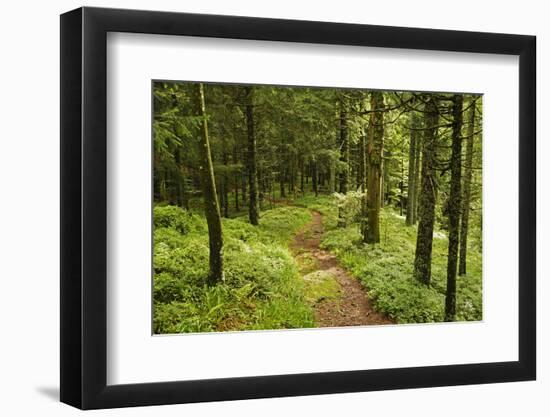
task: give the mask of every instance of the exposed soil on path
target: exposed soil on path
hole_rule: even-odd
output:
[[[306,256],[312,259],[315,265],[313,270],[309,269],[308,273],[320,271],[331,274],[340,286],[340,296],[336,299],[332,298],[322,299],[314,304],[316,322],[318,327],[336,327],[366,325],[394,324],[389,318],[375,310],[362,284],[348,273],[339,263],[335,256],[319,247],[323,231],[322,215],[318,212],[312,210],[313,220],[305,228],[296,235],[291,247],[296,257]]]

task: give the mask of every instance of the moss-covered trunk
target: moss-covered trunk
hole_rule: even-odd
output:
[[[339,100],[340,110],[340,123],[339,127],[340,143],[340,160],[346,165],[340,174],[340,179],[339,192],[344,194],[348,192],[349,182],[349,172],[350,158],[349,139],[347,121],[347,116],[346,105],[343,97]]]
[[[414,269],[414,275],[417,280],[426,285],[429,285],[431,280],[431,266],[433,235],[435,216],[435,208],[437,189],[435,168],[437,127],[439,119],[438,106],[438,100],[432,96],[428,96],[425,108],[425,117],[422,156],[421,184],[419,200],[419,222],[417,236]]]
[[[211,285],[224,280],[223,267],[223,245],[222,228],[220,210],[217,197],[213,166],[211,156],[206,115],[204,93],[204,88],[202,83],[198,83],[193,86],[194,105],[196,114],[201,120],[199,132],[199,170],[204,198],[205,215],[207,222],[209,238],[209,270],[208,283]]]
[[[463,192],[462,213],[460,237],[460,249],[459,266],[458,275],[466,275],[467,244],[470,208],[472,174],[473,154],[473,150],[475,134],[475,111],[476,105],[473,98],[469,113],[468,130],[466,140],[466,151],[465,166],[463,182]]]
[[[412,213],[413,219],[411,223],[416,224],[418,220],[418,214],[420,187],[420,172],[421,168],[422,146],[422,131],[420,130],[416,137],[415,163],[414,172],[414,209]],[[422,126],[422,119],[419,118],[418,128],[420,129]]]
[[[248,150],[247,161],[249,185],[249,220],[252,225],[259,225],[259,212],[258,189],[256,150],[256,139],[254,131],[254,88],[249,86],[245,87],[246,97],[246,113],[247,135],[247,142]]]
[[[362,192],[361,201],[361,222],[360,224],[362,237],[364,242],[366,242],[367,236],[367,194],[366,196],[367,188],[367,181],[366,158],[366,140],[367,128],[360,137],[359,158],[360,184],[361,194]]]
[[[367,221],[364,239],[365,243],[380,243],[380,234],[379,219],[381,203],[381,185],[383,157],[384,117],[384,98],[381,92],[376,91],[371,93],[371,109],[369,125],[368,140],[366,144],[367,189]]]
[[[450,167],[451,171],[449,206],[449,237],[447,267],[447,283],[445,309],[445,321],[454,321],[456,314],[456,279],[459,243],[459,229],[461,205],[461,174],[462,140],[461,134],[462,124],[463,95],[457,95],[453,96],[452,150]]]
[[[418,126],[418,113],[413,112],[410,119],[411,127],[410,135],[409,154],[408,179],[408,187],[407,185],[408,192],[407,201],[406,224],[409,225],[414,225],[416,207],[415,209],[416,198],[415,193],[417,188],[416,183],[417,174],[415,170],[418,167],[416,162],[418,142],[417,139],[419,133]]]

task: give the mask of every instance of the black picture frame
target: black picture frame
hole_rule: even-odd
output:
[[[83,7],[61,15],[61,310],[61,401],[82,409],[89,409],[290,396],[532,380],[536,378],[536,130],[536,38],[531,36],[273,19],[95,8]],[[106,262],[107,254],[107,182],[106,41],[108,32],[121,32],[277,41],[514,55],[519,56],[519,286],[519,361],[506,362],[264,376],[107,386],[107,308]]]

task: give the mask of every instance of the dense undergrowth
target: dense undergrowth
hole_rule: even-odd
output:
[[[298,200],[297,204],[319,211],[325,216],[325,232],[321,246],[335,254],[343,265],[364,284],[377,309],[400,323],[440,322],[444,320],[444,311],[448,241],[445,233],[437,229],[434,234],[432,261],[432,282],[429,288],[413,280],[413,270],[416,239],[416,226],[407,226],[403,218],[390,207],[382,209],[380,222],[381,228],[381,244],[371,245],[362,244],[359,224],[349,214],[347,227],[336,228],[338,210],[329,197],[316,198],[306,197]],[[479,242],[471,238],[467,261],[467,275],[457,277],[457,321],[473,321],[482,319],[482,262]]]
[[[260,227],[251,226],[245,217],[223,220],[225,282],[212,287],[205,286],[208,269],[208,233],[204,218],[173,206],[156,206],[154,212],[154,333],[167,333],[198,332],[255,329],[303,328],[314,326],[312,310],[304,294],[304,284],[299,275],[296,263],[288,249],[288,243],[299,229],[312,219],[309,210],[297,207],[279,207],[263,212]]]
[[[376,308],[399,323],[442,322],[444,317],[448,241],[444,230],[434,232],[431,286],[427,287],[413,280],[413,269],[417,226],[408,226],[391,206],[381,210],[381,243],[374,245],[363,245],[353,204],[339,209],[340,200],[331,196],[306,196],[293,201],[291,206],[278,206],[262,212],[260,227],[251,226],[245,215],[223,220],[225,281],[213,287],[205,286],[208,269],[208,236],[206,223],[202,215],[172,206],[158,206],[154,208],[154,333],[170,333],[297,328],[315,327],[313,307],[318,300],[338,296],[339,287],[330,280],[322,280],[316,274],[314,265],[308,265],[306,259],[292,257],[288,245],[298,231],[311,220],[311,210],[322,213],[325,231],[321,247],[334,253],[345,268],[363,283]],[[482,264],[480,239],[469,240],[467,275],[457,277],[457,321],[482,320]],[[338,212],[346,217],[346,227],[337,227]]]

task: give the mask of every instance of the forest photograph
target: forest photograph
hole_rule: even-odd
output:
[[[165,334],[482,321],[482,274],[482,95],[472,93],[397,91],[344,88],[278,86],[154,80],[152,84],[153,198],[153,334]]]

